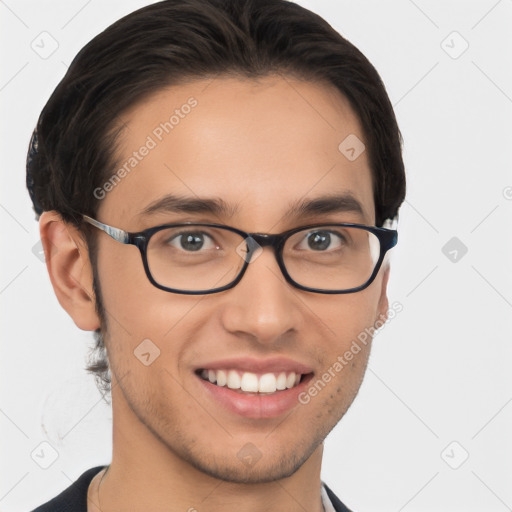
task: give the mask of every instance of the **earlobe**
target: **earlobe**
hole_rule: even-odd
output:
[[[83,330],[95,330],[101,326],[95,308],[95,298],[92,285],[93,279],[88,250],[78,230],[72,225],[63,221],[62,217],[55,210],[41,213],[39,224],[41,241],[43,246],[47,268],[52,285],[60,305],[65,309],[79,328]]]

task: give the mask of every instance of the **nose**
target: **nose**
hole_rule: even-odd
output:
[[[300,330],[302,321],[301,302],[297,296],[299,291],[286,282],[275,257],[273,247],[262,247],[260,254],[253,256],[240,282],[233,288],[225,292],[226,301],[222,316],[222,321],[225,329],[229,332],[256,340],[259,344],[270,345],[281,344],[295,331]]]

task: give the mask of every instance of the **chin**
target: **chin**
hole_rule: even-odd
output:
[[[194,454],[188,454],[184,459],[196,469],[216,479],[237,484],[263,484],[290,477],[300,469],[322,441],[322,439],[309,447],[306,453],[298,447],[290,452],[289,445],[286,453],[278,454],[274,449],[262,454],[252,445],[254,450],[251,457],[244,456],[243,449],[234,454],[232,458],[227,458],[225,454],[210,454],[208,458],[198,457]]]
[[[278,480],[292,476],[301,466],[304,461],[291,460],[283,461],[265,462],[261,459],[252,465],[245,464],[238,460],[235,464],[226,462],[217,464],[206,464],[202,461],[192,462],[196,469],[216,479],[231,483],[244,484],[260,484],[274,482]]]

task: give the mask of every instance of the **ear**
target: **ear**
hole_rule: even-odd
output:
[[[40,236],[44,251],[46,264],[51,282],[59,303],[67,312],[79,328],[83,330],[95,330],[100,327],[100,322],[95,309],[95,298],[92,288],[93,278],[88,249],[81,233],[73,225],[66,223],[56,211],[48,211],[42,213],[39,220]]]
[[[389,302],[387,294],[387,286],[389,278],[390,271],[390,267],[389,263],[386,263],[382,271],[383,273],[381,289],[378,305],[378,312],[379,314],[378,319],[384,322],[387,320],[389,308]]]

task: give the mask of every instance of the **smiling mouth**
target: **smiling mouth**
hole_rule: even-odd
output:
[[[302,374],[294,372],[278,372],[260,373],[244,372],[232,369],[217,370],[207,369],[198,369],[195,373],[202,379],[220,387],[227,387],[233,391],[246,394],[263,395],[277,393],[297,386],[312,374]]]

